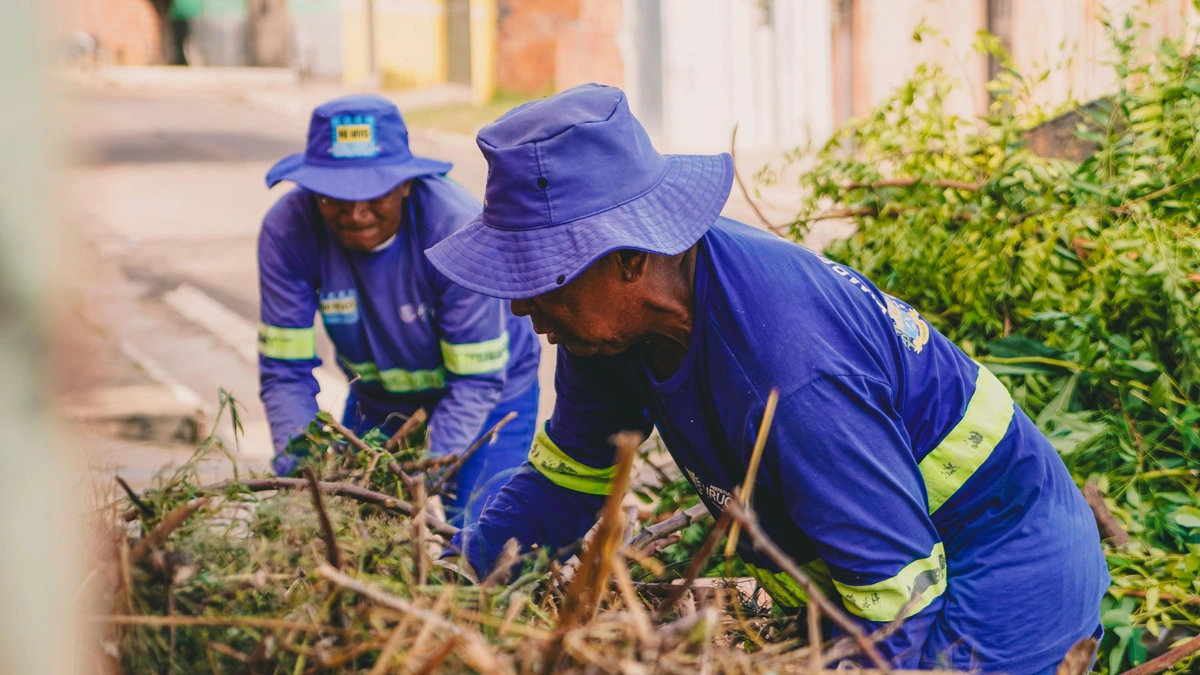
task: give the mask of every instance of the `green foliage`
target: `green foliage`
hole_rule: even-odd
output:
[[[935,66],[920,66],[910,80],[870,113],[842,126],[800,180],[804,195],[792,233],[799,239],[824,218],[854,216],[858,232],[825,250],[830,257],[863,272],[886,291],[912,303],[936,328],[998,374],[1059,450],[1078,480],[1098,479],[1137,541],[1127,552],[1109,551],[1115,586],[1106,602],[1104,623],[1110,628],[1103,665],[1110,670],[1146,658],[1138,636],[1180,624],[1196,627],[1194,610],[1177,601],[1200,590],[1200,502],[1195,491],[1200,469],[1200,141],[1200,61],[1178,41],[1164,41],[1151,53],[1137,49],[1141,25],[1131,19],[1106,25],[1120,86],[1111,95],[1077,110],[1074,141],[1094,150],[1082,161],[1040,157],[1031,150],[1030,132],[1058,114],[1032,103],[1037,80],[1015,72],[994,38],[982,35],[978,46],[1009,66],[988,86],[994,97],[987,116],[967,120],[946,109],[955,82]],[[1143,589],[1148,598],[1123,595],[1123,589]],[[779,174],[767,168],[759,177],[769,182]]]

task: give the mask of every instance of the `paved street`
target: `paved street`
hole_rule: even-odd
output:
[[[62,211],[69,230],[81,243],[77,276],[70,281],[73,334],[90,337],[66,346],[64,359],[79,359],[78,377],[58,383],[65,399],[79,399],[81,389],[105,390],[118,384],[148,400],[158,399],[163,417],[203,405],[211,421],[221,387],[241,401],[245,433],[237,456],[249,467],[263,468],[271,452],[265,419],[258,399],[253,336],[258,314],[255,249],[261,216],[290,185],[267,190],[262,179],[270,165],[285,154],[301,150],[306,130],[308,104],[236,92],[170,90],[160,91],[77,88],[69,97],[66,115],[73,134]],[[188,443],[149,434],[144,440],[112,440],[110,430],[93,426],[86,445],[108,465],[143,483],[160,463],[186,458]],[[453,177],[481,198],[487,169],[470,137],[413,130],[413,152],[454,162]],[[329,365],[321,371],[322,404],[336,410],[338,394],[344,394],[344,379]],[[548,414],[552,398],[552,363],[546,358],[543,364],[543,415]],[[755,220],[743,200],[734,197],[725,212],[748,223]],[[321,335],[318,351],[328,361],[332,350]],[[131,396],[109,394],[90,398],[119,399],[129,408]],[[232,442],[229,426],[223,426],[223,438]]]

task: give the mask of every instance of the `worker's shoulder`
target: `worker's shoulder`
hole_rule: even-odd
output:
[[[464,187],[446,176],[439,175],[426,177],[413,181],[412,196],[416,202],[421,221],[419,227],[424,241],[431,246],[465,226],[481,212],[482,206]]]
[[[819,253],[799,244],[747,225],[722,217],[715,223],[705,238],[707,256],[720,284],[725,287],[753,289],[753,294],[747,296],[746,301],[772,303],[785,299],[794,303],[807,297],[815,301],[828,301],[831,293],[822,287],[831,286],[835,296],[849,288],[837,288],[844,283],[833,268],[836,264]],[[863,280],[859,274],[853,273],[857,280]]]
[[[311,201],[311,193],[304,188],[296,187],[283,194],[271,207],[264,217],[262,226],[264,232],[277,237],[285,237],[291,234],[310,231],[314,224],[314,218],[318,215]]]

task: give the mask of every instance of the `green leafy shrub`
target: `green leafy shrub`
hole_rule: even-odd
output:
[[[1200,60],[1179,41],[1164,40],[1152,52],[1136,49],[1142,26],[1130,19],[1106,24],[1119,86],[1111,95],[1074,111],[1076,140],[1092,150],[1082,161],[1037,156],[1031,148],[1031,132],[1058,113],[1032,104],[1032,90],[1047,74],[1026,80],[987,35],[978,44],[1008,66],[989,87],[995,98],[986,117],[969,120],[946,111],[954,81],[935,66],[922,66],[893,95],[868,114],[842,126],[799,180],[804,194],[792,233],[798,240],[823,218],[854,218],[857,233],[828,247],[827,256],[863,272],[883,289],[914,304],[935,327],[1000,376],[1061,453],[1078,480],[1096,479],[1136,539],[1126,550],[1108,552],[1115,584],[1103,610],[1109,633],[1102,662],[1109,672],[1147,657],[1140,639],[1182,624],[1195,630],[1197,608],[1185,600],[1200,590],[1200,504],[1196,489],[1200,468],[1200,227]],[[777,181],[780,169],[768,167],[758,178]]]

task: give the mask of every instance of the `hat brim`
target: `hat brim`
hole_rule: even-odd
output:
[[[535,229],[503,229],[489,225],[480,217],[426,251],[426,256],[436,268],[453,281],[473,291],[506,300],[535,297],[569,282],[606,253],[620,249],[635,249],[663,255],[675,255],[689,249],[715,223],[728,198],[733,178],[733,164],[730,154],[715,155],[665,155],[669,168],[660,183],[643,195],[608,210],[563,224]]]
[[[316,166],[305,163],[303,152],[281,159],[267,172],[266,181],[269,188],[282,181],[287,180],[316,193],[342,200],[370,200],[386,194],[405,181],[424,176],[444,174],[452,170],[453,164],[420,157],[415,157],[400,163],[362,166]]]

